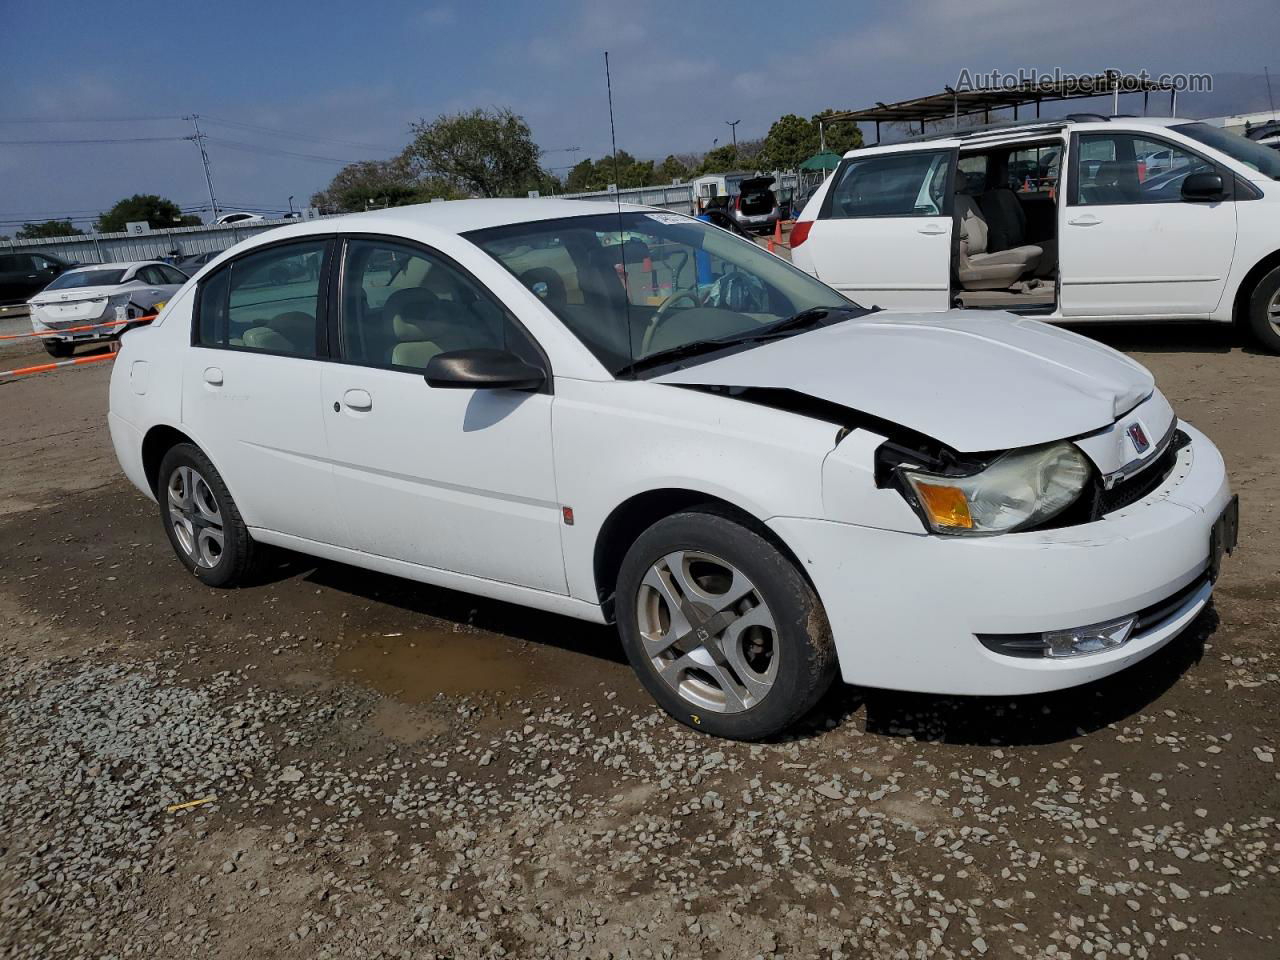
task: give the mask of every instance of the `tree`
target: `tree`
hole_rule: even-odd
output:
[[[712,150],[704,155],[698,168],[698,174],[721,173],[735,170],[738,166],[738,149],[732,144],[728,144]]]
[[[403,156],[389,161],[367,161],[349,164],[337,173],[326,189],[312,196],[310,204],[327,212],[353,212],[368,209],[424,202],[435,196],[449,196],[449,191],[445,185],[417,181]]]
[[[432,122],[424,120],[410,126],[414,137],[402,156],[417,180],[438,179],[453,187],[485,197],[509,196],[523,193],[541,180],[542,172],[538,164],[539,151],[523,118],[504,108],[491,110],[478,109],[453,115],[442,115]]]
[[[584,192],[604,190],[611,184],[615,184],[620,188],[627,188],[651,186],[670,181],[671,177],[663,178],[652,160],[640,161],[623,149],[617,152],[615,168],[615,158],[611,154],[594,161],[589,159],[581,161],[571,169],[565,184],[566,192]]]
[[[842,155],[849,150],[861,147],[863,143],[861,131],[855,122],[845,120],[841,121],[823,123],[823,133],[826,144],[826,149]],[[823,120],[833,114],[844,112],[829,108],[812,117],[815,128],[819,120]]]
[[[184,216],[176,203],[156,195],[135,195],[118,202],[109,210],[99,216],[96,226],[98,233],[124,232],[127,222],[145,221],[154,229],[164,229],[180,226],[200,225],[201,221],[198,216]]]
[[[819,136],[816,124],[795,114],[787,114],[774,121],[764,140],[764,158],[768,167],[785,170],[794,169],[819,150]]]
[[[658,183],[667,184],[679,179],[683,180],[688,178],[691,172],[690,167],[675,155],[668,155],[656,171]]]
[[[77,228],[68,220],[50,220],[40,223],[26,223],[18,230],[16,235],[18,239],[39,239],[68,236],[83,235],[84,231]]]
[[[807,120],[793,114],[784,115],[772,125],[765,139],[762,164],[775,169],[796,169],[802,162],[820,151],[824,140],[828,151],[841,154],[862,145],[861,133],[856,124],[850,121],[828,122],[826,118],[841,111],[827,109]]]

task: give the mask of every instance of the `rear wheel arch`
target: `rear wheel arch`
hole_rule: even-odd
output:
[[[159,473],[161,463],[166,453],[173,447],[181,443],[188,443],[203,450],[198,443],[185,433],[167,424],[160,424],[150,428],[144,437],[142,445],[142,461],[144,474],[153,495],[158,498],[160,481]]]
[[[674,514],[690,510],[700,510],[726,517],[753,531],[771,543],[789,560],[818,593],[808,572],[788,544],[751,511],[722,497],[687,488],[659,488],[634,495],[616,506],[602,524],[597,534],[593,557],[593,570],[597,596],[607,619],[612,620],[618,575],[627,552],[640,536],[657,522]]]

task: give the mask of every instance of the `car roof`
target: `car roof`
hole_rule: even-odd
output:
[[[967,130],[939,132],[933,135],[919,135],[907,140],[852,149],[846,152],[845,157],[878,152],[891,153],[940,146],[957,146],[968,144],[1022,140],[1060,132],[1068,128],[1074,131],[1092,132],[1140,127],[1159,129],[1200,121],[1184,117],[1139,117],[1121,116],[1086,119],[1068,117],[1051,118],[974,128]]]
[[[241,250],[264,243],[281,241],[288,238],[347,231],[396,235],[462,234],[472,230],[557,219],[624,212],[671,212],[636,204],[544,198],[524,199],[473,199],[419,204],[351,214],[290,224],[259,233],[235,248]]]
[[[147,265],[159,263],[159,261],[149,260],[143,261],[119,261],[91,264],[82,264],[67,272],[69,273],[86,271],[87,270],[105,270],[112,269],[127,270]]]

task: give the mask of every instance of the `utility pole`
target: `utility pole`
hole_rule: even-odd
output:
[[[733,145],[736,152],[736,126],[742,121],[738,120],[733,121],[725,121],[725,123],[731,127],[733,138]]]
[[[204,144],[205,136],[201,131],[198,125],[199,115],[193,114],[183,118],[192,121],[195,132],[193,136],[183,138],[197,143],[201,158],[208,189],[213,219],[216,221],[221,212],[217,203],[209,159]]]

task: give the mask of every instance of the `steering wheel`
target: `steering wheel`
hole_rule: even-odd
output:
[[[658,329],[671,317],[674,306],[680,302],[687,300],[695,307],[703,306],[703,300],[695,290],[683,290],[675,293],[670,296],[658,307],[650,321],[642,337],[641,348],[641,356],[647,356],[651,351],[652,342]]]

